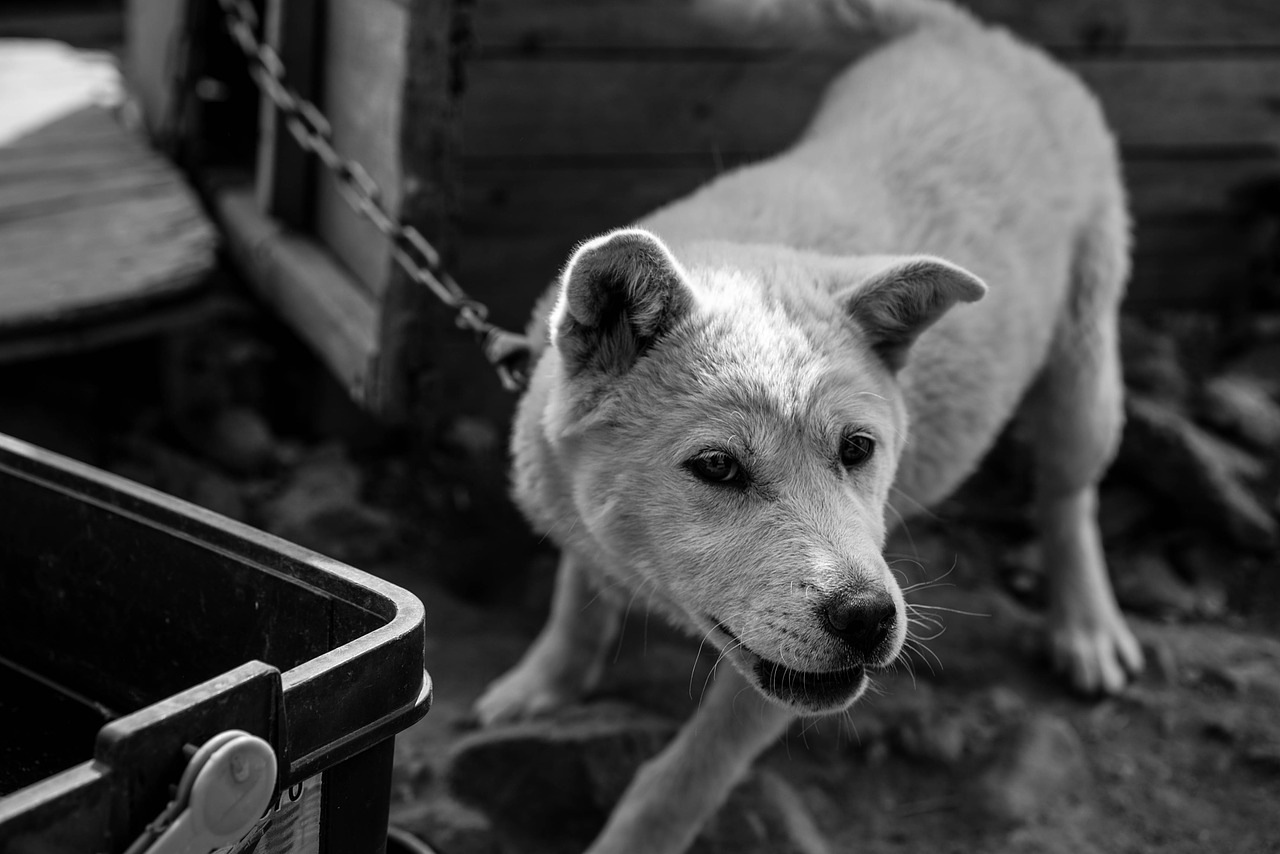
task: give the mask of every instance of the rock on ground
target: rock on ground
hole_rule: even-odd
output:
[[[1166,620],[1182,618],[1221,618],[1225,612],[1226,606],[1225,592],[1210,579],[1199,580],[1197,584],[1190,584],[1179,578],[1170,562],[1159,553],[1152,551],[1139,551],[1135,553],[1121,555],[1109,561],[1112,568],[1117,599],[1125,609],[1145,616]]]
[[[453,749],[447,772],[450,790],[459,799],[515,829],[541,835],[560,833],[567,827],[586,828],[599,821],[624,790],[638,766],[659,751],[675,734],[677,723],[621,704],[608,703],[571,709],[556,717],[475,732],[460,739]]]
[[[657,754],[673,737],[679,724],[673,719],[645,712],[625,704],[609,702],[573,709],[547,719],[472,733],[458,741],[448,762],[447,779],[452,796],[470,808],[455,827],[449,815],[438,810],[427,815],[420,831],[427,839],[462,838],[467,851],[483,851],[476,821],[491,822],[493,838],[521,839],[529,850],[566,851],[585,846],[594,837],[644,761]],[[784,778],[760,769],[740,784],[698,837],[690,851],[697,854],[828,854],[824,838],[798,793]]]
[[[1079,735],[1068,721],[1048,713],[1038,713],[1013,728],[989,767],[979,779],[975,788],[975,806],[989,817],[1001,822],[1023,825],[1051,812],[1061,812],[1065,806],[1079,806],[1087,796],[1090,786],[1090,775],[1085,758],[1085,749]]]
[[[292,469],[276,493],[259,508],[260,524],[267,531],[341,561],[358,565],[381,557],[397,544],[400,532],[395,517],[363,501],[364,474],[337,445],[319,448]]]
[[[1157,399],[1173,401],[1183,400],[1189,393],[1191,382],[1181,362],[1177,339],[1169,333],[1152,329],[1149,325],[1132,316],[1126,315],[1121,317],[1121,331],[1120,340],[1125,383],[1127,387],[1141,390]]]
[[[1261,384],[1243,376],[1223,375],[1208,381],[1200,392],[1199,415],[1211,425],[1259,450],[1275,452],[1280,450],[1280,405],[1273,401]]]
[[[1265,466],[1260,460],[1208,433],[1175,409],[1151,399],[1131,394],[1126,403],[1127,421],[1119,461],[1126,470],[1158,491],[1188,519],[1203,519],[1242,546],[1254,549],[1270,549],[1280,538],[1280,527],[1273,516],[1252,493],[1249,484],[1265,475]]]
[[[830,849],[802,797],[793,786],[780,776],[768,771],[756,771],[734,790],[726,803],[708,824],[691,848],[689,854],[749,854],[753,852],[772,854],[828,854]]]
[[[413,810],[400,810],[395,818],[397,826],[429,844],[441,854],[505,854],[504,844],[493,828],[492,822],[480,812],[447,797],[438,797],[422,801]]]

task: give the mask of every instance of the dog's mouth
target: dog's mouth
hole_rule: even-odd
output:
[[[825,713],[843,710],[853,703],[865,690],[869,678],[865,666],[856,664],[827,671],[807,671],[794,669],[761,656],[750,649],[723,623],[715,622],[714,634],[722,634],[730,643],[720,645],[743,673],[753,679],[755,685],[766,697],[807,713]]]

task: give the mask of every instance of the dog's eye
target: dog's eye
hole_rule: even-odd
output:
[[[852,468],[862,464],[869,460],[875,450],[875,440],[864,434],[846,434],[841,438],[840,455],[841,464],[846,468]]]
[[[731,485],[743,483],[745,478],[741,465],[732,455],[721,451],[704,451],[686,462],[685,466],[697,477],[709,483]]]

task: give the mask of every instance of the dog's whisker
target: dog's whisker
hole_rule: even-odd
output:
[[[943,623],[943,617],[939,614],[931,611],[917,610],[908,604],[905,614],[908,622],[939,624]]]
[[[940,628],[933,633],[928,635],[912,634],[911,639],[920,642],[928,643],[938,639],[945,632],[945,628]]]
[[[625,581],[621,580],[612,580],[607,589],[611,591],[619,589],[630,590],[631,594],[624,610],[615,645],[614,664],[618,662],[624,645],[625,633],[631,610],[636,600],[646,586],[655,587],[657,583],[650,579],[641,577],[639,573],[635,573]],[[647,603],[646,616],[646,627],[645,650],[647,653],[647,615],[652,603],[652,589]],[[600,591],[592,600],[599,597],[605,591]],[[640,580],[638,584],[634,584],[636,579]]]
[[[735,640],[720,651],[715,662],[713,664],[713,668],[719,665],[721,661],[725,660],[729,654],[738,649],[743,647],[745,645],[739,640]]]
[[[953,558],[952,565],[944,572],[935,579],[927,579],[903,590],[904,594],[909,591],[927,589],[932,586],[937,586],[954,572],[958,565],[958,558]],[[925,569],[922,565],[920,569]]]
[[[917,679],[914,666],[909,656],[901,655],[894,661],[895,667],[900,661],[903,668],[909,675],[913,689],[917,689]]]
[[[921,582],[908,586],[902,590],[904,596],[909,593],[918,592],[931,589],[946,587],[952,587],[957,586],[950,582],[946,582],[939,580]]]
[[[920,655],[926,641],[922,641],[912,636],[908,635],[903,642],[903,647],[904,651],[911,652]],[[929,663],[925,659],[925,664]]]
[[[578,515],[574,513],[567,513],[562,516],[553,523],[537,542],[540,545],[544,544],[548,539],[553,531],[561,525],[568,519],[569,525],[565,530],[566,539],[575,529],[578,523],[579,519]]]
[[[910,638],[904,641],[904,646],[919,656],[924,663],[929,667],[931,674],[937,675],[930,658],[937,663],[939,671],[945,669],[940,659],[937,655],[931,648],[927,646],[927,642],[918,639]]]
[[[653,599],[654,595],[658,590],[658,580],[650,578],[649,581],[649,589],[646,600],[645,617],[642,642],[642,654],[647,656],[648,626],[649,618],[653,611]]]
[[[911,640],[926,643],[930,643],[938,639],[941,635],[945,633],[945,628],[941,627],[936,627],[926,633],[912,631],[909,636]]]
[[[707,641],[715,630],[714,627],[705,633],[700,641],[691,669],[690,674],[688,694],[689,698],[693,699],[693,685],[698,663]],[[712,671],[714,671],[715,665],[720,660],[717,657],[717,661],[712,664]],[[703,685],[703,692],[705,693],[706,684]]]
[[[895,507],[891,500],[885,504],[887,510],[892,513],[897,517],[898,523],[906,536],[913,552],[918,552],[916,544],[908,526],[906,517]]]
[[[939,517],[931,508],[917,500],[896,485],[891,487],[891,492],[895,495],[903,499],[914,507],[916,511],[930,519],[936,521]],[[905,531],[905,521],[900,512],[895,510],[898,514],[900,522],[904,525]]]
[[[940,626],[945,625],[945,621],[941,615],[933,612],[919,612],[910,610],[906,612],[906,618],[908,625],[921,625]]]
[[[922,615],[908,614],[907,619],[907,626],[926,626],[932,629],[939,629],[945,626],[943,621],[934,615],[926,614]]]
[[[942,606],[917,603],[907,603],[907,609],[925,609],[939,611],[967,616],[988,618],[992,616],[991,614],[973,612]]]
[[[815,716],[803,722],[799,732],[802,743],[807,750],[811,749],[807,741],[807,734],[811,729],[815,729],[818,725],[819,718]]]
[[[720,651],[704,679],[704,683],[698,699],[698,703],[699,709],[706,693],[707,689],[715,675],[717,669],[722,661],[733,651],[743,646],[742,641],[736,640]],[[692,673],[691,675],[691,685],[692,683]]]
[[[908,621],[920,622],[940,623],[944,620],[940,614],[927,610],[918,610],[908,603],[905,613]]]
[[[908,620],[908,638],[918,641],[929,642],[935,640],[946,631],[946,626],[939,622],[929,622]],[[926,636],[912,630],[912,625],[921,626],[927,626],[929,630],[932,634]]]
[[[843,722],[847,724],[849,729],[853,735],[853,740],[859,747],[862,745],[860,733],[855,720],[853,716],[852,709],[846,709],[842,716]]]

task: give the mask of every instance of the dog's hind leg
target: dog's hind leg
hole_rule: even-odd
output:
[[[618,609],[605,597],[597,596],[589,583],[589,568],[572,551],[566,550],[561,555],[550,614],[539,636],[518,664],[492,684],[475,704],[476,716],[485,725],[533,717],[573,703],[597,683],[603,666],[605,653],[616,633],[619,621]]]
[[[662,752],[642,766],[611,815],[606,827],[588,850],[588,854],[677,854],[686,850],[706,822],[748,770],[755,758],[775,741],[794,716],[790,711],[763,698],[734,668],[724,666],[698,709],[672,742]]]
[[[1126,225],[1122,206],[1117,200],[1088,225],[1077,246],[1069,295],[1048,358],[1024,409],[1035,455],[1036,517],[1049,590],[1049,640],[1053,659],[1078,689],[1089,692],[1118,692],[1142,666],[1142,652],[1117,605],[1107,571],[1097,523],[1097,484],[1114,455],[1122,425],[1122,381],[1118,348],[1118,308],[1128,267]]]

